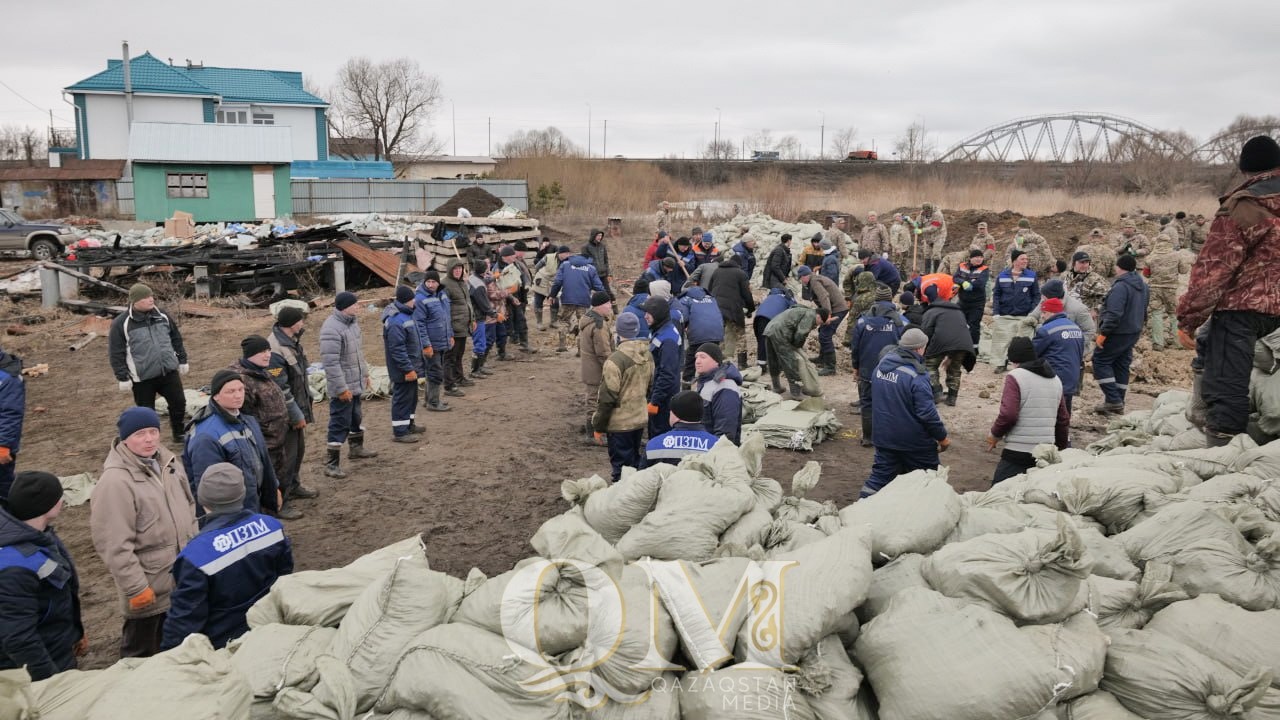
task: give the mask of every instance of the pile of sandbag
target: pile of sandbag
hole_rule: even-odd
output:
[[[827,234],[819,223],[789,223],[775,219],[763,212],[737,216],[719,225],[707,229],[712,235],[714,243],[721,253],[727,252],[744,237],[749,236],[757,241],[755,252],[757,267],[751,279],[756,286],[761,286],[765,262],[771,251],[779,244],[782,234],[790,234],[792,238],[790,248],[794,259],[801,249],[809,244],[811,238],[817,233]],[[857,261],[858,244],[851,238],[846,244],[844,251],[845,260],[842,269],[842,277]],[[746,233],[741,232],[745,227]]]
[[[764,414],[742,428],[743,435],[756,434],[761,436],[768,447],[809,451],[817,444],[834,435],[841,426],[834,412],[819,397],[800,400],[782,400],[766,410]]]

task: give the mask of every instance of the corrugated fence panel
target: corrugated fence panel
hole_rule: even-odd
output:
[[[525,180],[459,180],[314,179],[291,181],[294,214],[318,215],[350,213],[429,214],[463,189],[477,186],[499,198],[507,205],[523,211],[528,211],[528,188]]]
[[[134,191],[134,184],[132,180],[116,180],[117,206],[117,211],[120,216],[132,216],[135,214]]]

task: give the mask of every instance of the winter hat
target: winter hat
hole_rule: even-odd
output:
[[[812,270],[807,266],[802,265],[797,268],[794,275],[798,278],[802,278],[812,274]]]
[[[1055,297],[1046,297],[1041,304],[1041,309],[1050,314],[1055,314],[1063,312],[1065,307],[1064,302],[1062,299]]]
[[[152,408],[136,406],[126,409],[120,416],[117,423],[119,439],[125,439],[143,428],[160,428],[160,421],[157,413]]]
[[[425,272],[423,277],[423,281],[431,280],[440,283],[440,277],[439,272],[433,269]]]
[[[925,288],[924,293],[925,299],[930,303],[937,302],[939,293],[938,287],[935,283]]]
[[[211,514],[215,514],[238,511],[242,507],[245,496],[245,486],[243,473],[235,464],[221,462],[209,466],[200,478],[197,487],[197,498],[200,505],[208,509]]]
[[[1013,339],[1010,343],[1007,354],[1008,361],[1014,363],[1023,364],[1035,361],[1037,358],[1032,341],[1030,338],[1020,336]]]
[[[904,292],[898,297],[898,302],[903,305],[909,306],[915,304],[915,296],[910,292]]]
[[[704,244],[709,244],[713,243],[713,237],[712,233],[708,232],[704,232],[701,236],[700,240]]]
[[[821,232],[816,232],[811,238],[811,243],[819,243],[823,240],[823,236]]]
[[[654,329],[659,328],[669,320],[670,316],[670,309],[667,300],[652,295],[642,306],[643,311],[652,316],[653,320],[650,327]]]
[[[969,258],[980,257],[985,257],[985,252],[981,249],[975,248],[970,250]]]
[[[356,295],[348,291],[338,292],[335,298],[335,308],[340,311],[344,310],[357,303],[358,299]]]
[[[696,351],[707,355],[718,363],[722,363],[724,359],[723,352],[719,344],[715,343],[703,343],[698,347]]]
[[[823,240],[820,244],[820,249],[824,251],[824,253],[835,249],[831,242],[827,240]]]
[[[607,305],[611,303],[611,299],[608,293],[603,291],[594,291],[590,298],[591,307],[595,307],[603,305]]]
[[[559,245],[556,249],[556,255],[572,253],[572,250],[566,245]]]
[[[615,332],[622,340],[630,340],[635,339],[638,334],[640,327],[640,319],[636,314],[629,312],[623,312],[618,318],[615,324]]]
[[[130,287],[128,295],[129,304],[133,305],[141,300],[149,297],[153,297],[153,292],[150,287],[142,283],[136,283]]]
[[[977,224],[977,228],[982,229],[986,229],[989,225],[985,222],[980,222]]]
[[[678,393],[671,399],[669,407],[671,412],[681,421],[693,423],[698,423],[702,421],[703,413],[703,400],[697,392],[690,390],[686,390]]]
[[[242,357],[248,358],[270,349],[269,342],[263,337],[256,335],[251,335],[246,337],[241,341]]]
[[[57,476],[44,471],[22,471],[17,474],[10,488],[7,500],[9,512],[18,520],[25,521],[42,516],[54,508],[63,496],[63,489]]]
[[[405,285],[401,285],[396,288],[395,295],[396,302],[402,304],[406,304],[414,299],[414,294],[412,289]]]
[[[284,306],[277,315],[277,324],[281,327],[292,327],[305,318],[305,314],[301,309],[290,306]]]
[[[659,239],[668,238],[669,236],[669,232],[665,230],[663,230],[658,232],[658,237]]]
[[[1041,295],[1045,298],[1052,298],[1061,299],[1065,298],[1065,286],[1063,282],[1057,279],[1046,282],[1041,289]]]
[[[1018,221],[1017,226],[1020,228],[1029,229],[1030,225],[1029,220],[1025,218],[1023,218]]]
[[[231,370],[224,369],[215,373],[210,384],[210,395],[217,395],[226,384],[232,381],[239,381],[243,383],[243,379],[239,373]]]
[[[671,282],[664,280],[656,280],[649,283],[649,293],[651,297],[661,299],[668,302],[672,298],[671,289]]]
[[[1242,146],[1238,169],[1245,173],[1259,173],[1280,167],[1280,147],[1274,139],[1265,135],[1260,135],[1250,139]]]
[[[892,289],[887,285],[883,283],[877,283],[876,286],[874,298],[877,301],[891,301],[893,296],[892,293]]]
[[[512,257],[516,255],[516,249],[510,245],[506,245],[501,248],[499,252],[499,257]]]
[[[1116,262],[1116,266],[1128,272],[1132,272],[1135,271],[1137,266],[1136,259],[1131,255],[1126,254],[1121,256]]]
[[[645,294],[649,294],[649,290],[651,281],[646,277],[642,275],[634,282],[632,290],[632,295]]]
[[[675,258],[670,256],[667,256],[662,259],[660,264],[662,268],[668,271],[675,269],[677,262]]]
[[[917,350],[925,347],[928,343],[928,338],[926,334],[918,328],[911,328],[904,333],[899,342],[899,346],[905,349],[912,350]]]
[[[1073,254],[1072,259],[1073,264],[1078,262],[1087,261],[1091,261],[1091,257],[1087,252],[1083,251],[1078,251]]]
[[[690,238],[686,236],[681,236],[674,242],[677,247],[683,246],[687,247],[691,246],[692,242]]]
[[[1010,259],[1011,263],[1016,260],[1020,257],[1026,255],[1025,251],[1018,249],[1013,249],[1010,255]]]

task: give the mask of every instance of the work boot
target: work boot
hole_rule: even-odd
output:
[[[803,392],[800,384],[788,379],[788,388],[791,399],[800,400],[803,398]]]
[[[1094,412],[1103,415],[1122,415],[1124,412],[1124,403],[1116,403],[1104,402],[1094,408]]]
[[[475,383],[472,379],[465,377],[461,377],[458,381],[458,385],[462,387],[471,387],[475,385]]]
[[[744,351],[737,353],[737,365],[740,370],[745,370],[747,366],[748,360],[748,354]]]
[[[933,397],[935,405],[942,402],[945,396],[944,391],[941,386],[934,386],[933,389]]]
[[[546,331],[545,316],[545,308],[537,310],[535,314],[536,322],[536,327],[538,331]]]
[[[348,437],[349,448],[348,457],[351,459],[360,459],[373,458],[377,457],[379,453],[375,451],[369,450],[364,447],[364,439],[363,432],[351,433]]]
[[[425,434],[427,431],[425,427],[420,426],[416,425],[415,421],[411,419],[409,427],[409,432],[414,435],[418,435]]]
[[[819,363],[819,369],[817,373],[820,376],[831,376],[836,374],[836,353],[833,351],[822,354]]]
[[[340,469],[340,448],[328,447],[327,450],[326,462],[323,470],[323,474],[328,477],[340,479],[348,477],[346,473]]]
[[[444,395],[452,397],[465,397],[465,392],[464,392],[456,387],[446,387],[444,391]]]
[[[553,307],[550,311],[550,321],[548,325],[549,329],[560,329],[559,314],[559,307]]]
[[[392,442],[398,443],[411,444],[419,442],[419,438],[411,433],[406,435],[394,436]]]
[[[566,344],[566,335],[564,331],[559,331],[557,335],[558,335],[558,344],[556,348],[556,353],[563,353],[568,351]]]
[[[498,361],[512,361],[515,359],[513,357],[507,354],[505,348],[500,348],[497,357]]]
[[[299,519],[303,517],[303,513],[295,507],[292,506],[286,498],[282,506],[276,511],[275,515],[278,519],[290,521]]]
[[[777,394],[782,395],[784,392],[783,386],[782,386],[779,375],[771,375],[772,391]]]
[[[306,486],[299,482],[292,487],[286,494],[286,499],[313,499],[319,496],[319,492],[312,488]]]
[[[861,420],[862,437],[859,444],[863,447],[873,447],[872,434],[873,429],[872,424],[872,418],[869,413],[862,415]]]
[[[945,401],[947,406],[956,407],[957,401],[958,391],[952,390],[947,390]]]
[[[428,386],[425,406],[428,411],[439,412],[444,412],[450,410],[450,406],[441,400],[441,384],[437,383],[429,383]]]

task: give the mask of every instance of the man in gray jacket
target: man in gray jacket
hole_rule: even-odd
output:
[[[186,401],[180,376],[190,371],[182,337],[172,317],[158,309],[151,288],[138,282],[129,289],[129,310],[113,319],[108,337],[110,364],[121,391],[132,390],[135,405],[154,409],[157,393],[165,398],[174,442],[183,443]]]
[[[342,478],[347,476],[339,467],[341,445],[349,440],[349,458],[355,459],[376,457],[378,453],[363,448],[364,430],[361,406],[361,393],[370,386],[369,371],[362,350],[362,337],[357,318],[360,310],[357,297],[352,293],[343,291],[336,295],[335,310],[323,323],[320,334],[319,345],[330,403],[330,416],[327,434],[327,452],[324,474],[329,477]]]

